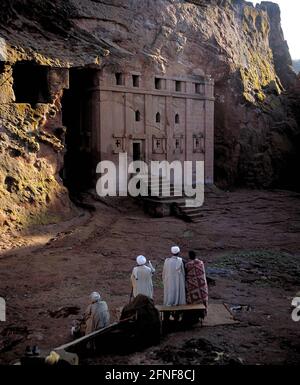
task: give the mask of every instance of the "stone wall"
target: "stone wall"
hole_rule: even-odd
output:
[[[289,98],[286,92],[296,80],[295,74],[291,71],[291,61],[287,46],[281,29],[279,8],[274,3],[264,2],[255,8],[251,3],[240,0],[230,1],[175,1],[157,0],[154,7],[152,1],[129,1],[125,4],[115,0],[91,2],[85,1],[79,3],[75,0],[70,2],[78,9],[73,23],[96,38],[104,40],[124,54],[125,58],[109,56],[103,60],[130,67],[130,61],[126,61],[126,55],[132,55],[141,68],[153,67],[160,71],[174,75],[183,74],[210,74],[215,80],[216,107],[215,112],[215,181],[222,187],[241,185],[253,187],[269,187],[273,186],[295,188],[298,183],[295,177],[286,179],[286,170],[292,170],[291,175],[296,174],[295,164],[298,148],[295,144],[299,135],[299,128],[289,104]]]
[[[13,86],[14,82],[12,75],[14,66],[7,63],[3,67],[0,76],[0,93],[1,97],[0,112],[0,220],[1,231],[11,228],[21,228],[25,226],[31,226],[37,223],[51,223],[67,217],[72,212],[67,190],[62,186],[62,182],[59,176],[59,172],[63,166],[64,147],[61,135],[64,130],[61,119],[60,100],[64,87],[68,87],[68,72],[60,69],[43,68],[48,71],[49,93],[51,97],[51,102],[32,105],[28,103],[16,103],[16,99]],[[30,79],[33,85],[34,79]]]
[[[172,162],[176,160],[181,161],[205,161],[205,179],[207,183],[213,183],[213,179],[214,89],[213,80],[200,76],[192,76],[170,77],[166,74],[159,74],[148,71],[141,71],[139,77],[139,86],[135,87],[131,79],[136,72],[113,72],[106,68],[101,73],[98,87],[99,97],[95,96],[96,88],[92,89],[94,99],[99,100],[100,119],[93,122],[93,131],[97,131],[92,140],[98,144],[98,160],[111,160],[118,164],[118,153],[127,152],[129,161],[133,161],[133,144],[140,145],[141,159],[149,164],[151,160]],[[122,84],[116,84],[116,74],[124,78]],[[176,91],[176,82],[180,89]],[[159,121],[156,121],[159,113]]]
[[[61,91],[66,85],[56,72],[49,72],[53,86],[50,103],[31,105],[14,103],[12,67],[16,62],[24,60],[55,68],[87,67],[100,69],[108,65],[122,68],[131,71],[137,68],[175,76],[202,76],[209,73],[215,81],[215,182],[222,187],[237,186],[299,188],[297,164],[299,160],[299,89],[296,76],[291,70],[290,56],[281,30],[279,8],[268,1],[256,7],[242,0],[192,0],[127,0],[65,0],[5,0],[1,2],[0,19],[0,161],[1,224],[20,226],[29,221],[49,221],[41,213],[52,213],[52,207],[60,207],[56,202],[62,202],[61,213],[70,212],[67,193],[58,174],[63,162],[64,146],[64,128],[59,124]]]

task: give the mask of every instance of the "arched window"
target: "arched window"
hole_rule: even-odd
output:
[[[159,112],[157,112],[156,117],[156,123],[160,123],[161,120],[161,116]]]
[[[175,124],[179,124],[180,122],[179,114],[177,113],[175,116]]]
[[[135,121],[139,122],[141,119],[141,115],[138,109],[135,113]]]

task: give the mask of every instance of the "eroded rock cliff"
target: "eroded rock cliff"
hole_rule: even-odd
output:
[[[81,0],[54,1],[28,0],[2,1],[0,15],[0,132],[0,214],[0,226],[10,226],[13,221],[20,226],[27,222],[49,222],[55,217],[69,215],[72,210],[59,173],[63,166],[65,128],[58,123],[64,89],[68,87],[66,75],[56,69],[83,66],[101,66],[114,63],[126,69],[134,62],[162,73],[166,71],[173,75],[188,74],[210,74],[215,80],[216,113],[215,118],[215,179],[219,186],[247,185],[253,187],[269,187],[274,186],[299,188],[296,165],[299,160],[299,79],[293,71],[291,58],[280,25],[280,11],[277,5],[266,1],[256,7],[242,0],[190,0]],[[57,80],[46,102],[33,104],[16,103],[13,70],[16,63],[25,60],[54,68],[48,73]]]

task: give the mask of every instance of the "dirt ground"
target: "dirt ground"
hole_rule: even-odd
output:
[[[234,308],[233,312],[240,324],[209,327],[196,326],[189,330],[174,332],[164,337],[160,345],[128,355],[107,354],[83,360],[82,364],[169,364],[173,363],[190,364],[300,364],[300,322],[294,322],[291,317],[291,301],[300,290],[300,194],[284,191],[240,191],[207,194],[201,223],[192,224],[173,217],[161,218],[151,218],[144,214],[138,204],[131,200],[112,199],[106,203],[95,202],[96,212],[83,211],[70,221],[27,230],[20,234],[3,236],[0,241],[0,295],[7,300],[7,321],[0,324],[0,363],[12,363],[23,353],[26,346],[36,344],[42,349],[51,349],[69,341],[71,324],[86,307],[90,292],[97,290],[108,303],[114,322],[118,317],[118,308],[129,302],[130,290],[130,274],[137,255],[144,254],[150,259],[157,270],[154,277],[155,303],[162,303],[162,289],[161,274],[164,258],[170,255],[170,248],[174,243],[180,246],[184,256],[193,248],[204,261],[209,275],[216,283],[209,287],[210,302],[223,302]]]

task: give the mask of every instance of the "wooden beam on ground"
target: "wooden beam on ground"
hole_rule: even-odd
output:
[[[161,305],[156,305],[157,310],[160,312],[174,312],[179,311],[198,310],[204,310],[206,309],[205,305],[201,304],[188,304],[186,305],[169,306]]]
[[[100,329],[82,337],[70,342],[53,349],[55,351],[63,350],[68,351],[71,347],[71,349],[96,338],[100,336],[110,332],[116,329],[126,323],[132,320],[134,318],[128,318],[112,324],[104,328]]]

